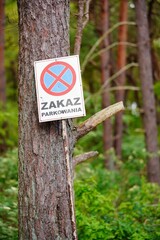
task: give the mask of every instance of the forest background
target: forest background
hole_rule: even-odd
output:
[[[146,130],[143,126],[144,105],[143,91],[141,84],[142,80],[139,73],[137,34],[135,3],[131,1],[110,1],[107,14],[103,19],[104,7],[102,2],[94,0],[90,2],[89,20],[83,32],[80,57],[87,118],[104,107],[104,95],[107,94],[107,105],[115,103],[117,99],[123,100],[125,107],[123,114],[123,134],[117,135],[116,127],[119,115],[101,125],[78,142],[75,149],[75,155],[83,153],[89,150],[98,151],[99,155],[78,166],[75,173],[75,195],[76,217],[79,239],[160,239],[160,188],[158,182],[152,180],[149,176],[148,159],[153,158],[146,147]],[[4,53],[5,59],[5,72],[1,71],[1,78],[0,85],[1,93],[0,130],[0,233],[0,239],[17,239],[17,190],[18,186],[17,167],[18,158],[17,154],[18,136],[17,75],[18,53],[18,18],[16,1],[5,0],[5,17],[1,19],[0,31],[2,36],[4,31],[5,37]],[[160,39],[158,26],[160,21],[159,17],[160,1],[146,1],[148,25],[151,46],[152,72],[154,88],[154,94],[156,105],[156,123],[159,132],[160,118]],[[77,1],[71,1],[71,19],[70,23],[71,53],[73,55],[77,23]],[[107,79],[103,80],[104,68],[104,53],[107,58]],[[120,40],[120,34],[123,30],[125,34],[124,39]],[[102,19],[108,20],[108,26],[103,25]],[[117,150],[116,140],[119,139],[119,149]],[[75,123],[85,120],[83,119],[76,119]],[[160,143],[160,134],[158,134],[158,147]],[[127,10],[127,14],[122,7],[123,3]],[[119,63],[122,53],[124,60]],[[153,153],[159,156],[159,150]],[[120,98],[118,97],[118,91],[122,94]],[[120,25],[120,20],[126,23]],[[122,82],[119,77],[123,77]],[[107,32],[110,34],[102,35]]]

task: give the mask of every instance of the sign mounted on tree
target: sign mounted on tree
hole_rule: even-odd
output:
[[[85,116],[85,110],[83,93],[80,69],[79,59],[78,55],[71,56],[51,59],[38,61],[34,61],[35,75],[36,84],[37,98],[39,118],[39,122],[44,122],[69,118],[73,118],[83,116]]]

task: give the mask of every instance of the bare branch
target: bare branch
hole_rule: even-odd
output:
[[[107,80],[96,93],[92,94],[92,97],[96,97],[96,96],[101,94],[102,92],[106,91],[106,89],[109,83],[115,79],[121,74],[125,71],[132,67],[136,67],[140,66],[136,63],[133,62],[126,65],[126,66],[122,68],[110,77],[107,79]],[[85,103],[89,101],[87,100],[89,100],[91,96],[89,96],[85,99]]]
[[[109,45],[108,47],[102,49],[96,53],[91,56],[89,60],[90,61],[91,61],[98,56],[105,52],[106,52],[111,49],[115,47],[120,45],[124,45],[132,47],[135,47],[136,49],[137,46],[138,45],[130,42],[114,42],[114,43]]]
[[[122,25],[126,24],[131,25],[136,25],[135,22],[120,22],[116,24],[106,32],[97,40],[88,53],[85,58],[81,68],[82,70],[82,74],[84,71],[86,66],[92,55],[95,51],[96,49],[104,39],[104,38],[112,32],[117,28]]]
[[[118,86],[116,87],[111,87],[105,90],[105,92],[113,91],[122,90],[127,90],[136,91],[140,91],[140,87],[128,86]]]
[[[132,67],[136,67],[140,66],[136,63],[132,62],[133,63],[130,63],[126,65],[114,74],[109,78],[107,80],[101,87],[99,91],[101,92],[106,88],[109,83],[110,82],[116,78],[125,71],[126,71],[130,68]]]
[[[78,3],[78,14],[77,27],[77,31],[75,39],[74,52],[74,54],[79,55],[80,51],[83,30],[87,23],[89,19],[89,7],[91,0],[79,0]],[[85,9],[85,14],[84,11],[84,4],[86,4]],[[86,18],[84,21],[84,17]]]
[[[90,2],[93,0],[86,0],[86,4],[84,17],[86,18],[83,23],[83,30],[84,28],[88,22],[89,20],[89,10]]]
[[[96,151],[91,151],[86,153],[85,153],[74,157],[73,160],[73,167],[74,167],[78,164],[87,160],[90,158],[94,157],[98,155],[98,152]]]
[[[88,119],[77,127],[77,139],[81,138],[82,137],[88,133],[92,130],[99,124],[106,120],[106,119],[110,117],[116,113],[122,110],[124,110],[124,107],[123,102],[119,102],[117,103],[112,105],[100,111]]]

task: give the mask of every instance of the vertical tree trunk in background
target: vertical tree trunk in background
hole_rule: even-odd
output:
[[[69,0],[49,0],[45,1],[41,0],[18,0],[19,24],[20,39],[19,40],[20,47],[19,60],[19,200],[19,239],[24,240],[32,239],[37,240],[49,240],[53,239],[58,240],[69,240],[76,239],[75,221],[73,210],[73,205],[71,193],[67,178],[68,172],[73,169],[67,169],[66,162],[65,147],[64,140],[62,136],[62,121],[58,121],[43,123],[38,123],[38,118],[36,97],[34,77],[33,66],[35,60],[39,60],[57,57],[65,56],[69,54]],[[70,152],[70,163],[72,166],[72,161],[71,156],[73,151],[74,139],[72,132],[72,121],[66,120],[67,124],[67,131],[69,140]]]
[[[111,121],[112,120],[108,119],[107,120],[103,122],[103,139],[105,155],[105,165],[107,168],[111,168],[111,165],[110,167],[111,162],[108,150],[112,148],[112,132]],[[108,51],[101,54],[101,81],[102,85],[107,81],[110,76],[110,52]],[[107,0],[102,0],[101,3],[101,34],[103,35],[109,28],[109,1]],[[102,94],[102,108],[108,107],[110,104],[110,98],[109,93],[108,91],[104,91]],[[107,35],[106,37],[103,41],[102,46],[101,44],[102,49],[107,47],[108,45],[109,47],[109,38]],[[108,89],[110,87],[109,83],[108,85]]]
[[[119,112],[115,117],[115,142],[114,140],[115,151],[118,157],[121,157],[122,140],[123,128],[123,121],[122,116],[123,118],[123,112]],[[123,68],[126,64],[126,45],[121,44],[118,46],[117,63],[117,71],[118,71]],[[119,21],[122,22],[127,21],[128,17],[128,0],[121,0],[120,5],[120,17]],[[127,24],[126,24],[119,26],[118,41],[121,42],[126,42],[127,40]],[[125,84],[126,75],[124,71],[117,79],[117,86],[123,87]],[[116,95],[116,101],[124,101],[124,90],[117,90]]]
[[[4,0],[0,0],[0,103],[1,101],[2,105],[5,105],[6,99],[6,83],[5,76],[4,59],[4,22],[5,16],[4,12],[5,7]]]
[[[154,13],[154,11],[157,7],[156,2],[157,4],[159,3],[155,0],[150,0],[148,3],[148,15],[147,13],[149,28],[149,33],[151,45],[151,52],[152,62],[153,80],[154,84],[158,81],[160,81],[160,66],[158,53],[156,48],[152,47],[154,45],[153,41],[154,41],[155,28],[153,19]],[[159,128],[160,122],[160,112],[158,111],[156,112],[157,116],[157,124]],[[160,102],[159,97],[157,97],[155,96],[156,105],[156,109],[160,106]]]
[[[5,74],[4,57],[5,39],[5,35],[4,31],[5,27],[5,4],[4,0],[0,0],[0,107],[1,105],[2,109],[5,109],[6,99],[6,83]],[[0,134],[1,143],[0,144],[0,151],[1,153],[5,151],[7,147],[6,145],[6,141],[4,136],[2,135],[4,134]],[[3,122],[2,128],[6,129],[6,122]]]
[[[146,145],[149,156],[148,159],[148,175],[149,181],[154,182],[160,183],[160,164],[158,154],[158,141],[157,139],[158,133],[157,129],[156,116],[155,99],[153,89],[153,77],[152,72],[151,53],[148,24],[147,17],[146,0],[135,0],[136,12],[136,16],[138,36],[138,49],[139,59],[140,73],[142,88],[142,94],[144,114],[144,125],[146,137]]]

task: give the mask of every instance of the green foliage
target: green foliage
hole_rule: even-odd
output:
[[[8,3],[6,3],[5,10],[6,19],[5,20],[5,48],[6,46],[5,53],[5,62],[6,67],[10,67],[11,62],[15,62],[16,58],[17,60],[18,50],[18,21],[17,6],[17,2],[15,1],[8,1]]]
[[[17,6],[17,2],[14,0],[7,0],[5,4],[5,67],[7,83],[7,90],[6,88],[7,95],[7,99],[10,99],[15,101],[17,98],[17,73],[18,53],[18,21]]]
[[[147,153],[146,154],[145,144],[144,131],[142,127],[142,120],[139,115],[139,113],[137,109],[132,109],[126,111],[123,117],[124,127],[125,125],[124,129],[125,133],[123,137],[122,152],[124,161],[127,159],[134,159],[134,161],[137,159],[146,159]]]
[[[6,153],[8,154],[4,157],[0,157],[0,240],[14,240],[18,239],[17,232],[17,189],[18,185],[17,178],[17,150],[11,150],[13,151]]]
[[[122,162],[116,159],[118,168],[114,171],[108,171],[103,168],[103,158],[100,154],[100,157],[89,163],[84,163],[77,167],[75,175],[75,191],[76,215],[79,240],[86,240],[84,239],[95,240],[100,239],[104,240],[111,239],[121,240],[126,239],[137,240],[156,240],[160,239],[160,198],[160,187],[155,184],[147,183],[144,177],[146,163],[143,157],[145,155],[143,150],[142,153],[131,151],[129,156]],[[4,157],[0,157],[0,197],[1,201],[0,210],[0,239],[5,240],[17,240],[17,155],[17,151],[13,150]]]
[[[158,99],[159,101],[160,99],[160,94],[159,96],[160,90],[160,82],[159,81],[155,83],[154,87],[154,91],[155,95]]]
[[[152,240],[156,240],[160,239],[160,201],[158,196],[160,196],[160,187],[155,184],[147,183],[139,170],[144,168],[145,164],[143,164],[139,161],[135,159],[137,168],[132,168],[129,162],[122,164],[120,170],[111,172],[108,171],[99,166],[97,169],[93,168],[91,164],[83,164],[83,167],[78,169],[75,182],[76,204],[76,213],[78,232],[78,236],[80,240],[88,239],[93,240],[101,239],[105,240],[112,239],[121,239],[144,240],[148,239]],[[130,181],[131,177],[135,181]]]
[[[13,103],[8,102],[5,109],[1,107],[0,110],[0,145],[4,145],[6,149],[7,148],[10,148],[16,146],[17,146],[18,136],[18,113],[17,104],[13,102]]]

